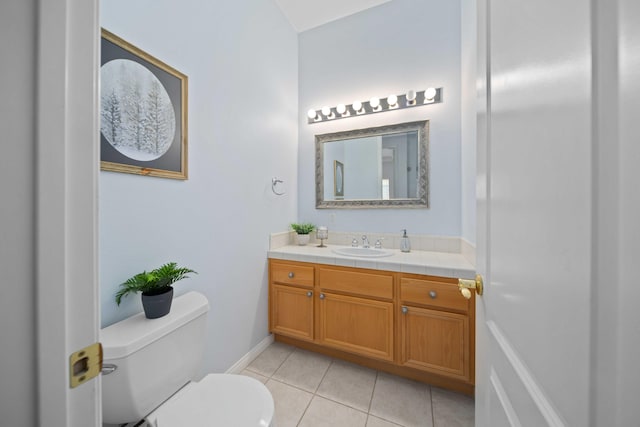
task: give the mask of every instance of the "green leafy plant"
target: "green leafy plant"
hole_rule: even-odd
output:
[[[293,223],[289,226],[298,234],[305,235],[305,234],[309,234],[315,230],[315,225],[310,223]]]
[[[178,281],[190,277],[186,274],[193,273],[198,274],[195,271],[185,267],[178,267],[176,262],[169,262],[149,272],[144,271],[133,276],[121,284],[119,289],[115,296],[116,304],[120,305],[122,298],[128,294],[140,292],[150,294],[158,294],[163,292],[173,284]]]

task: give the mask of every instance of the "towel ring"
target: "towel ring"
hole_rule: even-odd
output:
[[[271,188],[273,193],[279,196],[285,195],[287,193],[284,191],[278,191],[276,190],[276,186],[279,184],[283,184],[284,182],[276,177],[272,178],[272,183]]]

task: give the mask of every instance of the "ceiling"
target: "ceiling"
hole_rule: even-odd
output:
[[[367,9],[374,7],[392,0],[288,0],[275,0],[278,5],[295,30],[301,32]]]

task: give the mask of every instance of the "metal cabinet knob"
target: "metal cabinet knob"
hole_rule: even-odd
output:
[[[319,297],[321,300],[325,299],[325,294],[321,293]]]
[[[403,306],[401,310],[403,314],[406,314],[408,312],[408,308],[405,306]]]
[[[429,293],[429,296],[433,299],[434,299],[438,296],[437,295],[436,291],[431,290]]]
[[[294,272],[289,272],[288,275],[289,278],[294,278],[295,275]]]
[[[308,296],[306,297],[310,297],[314,294],[313,293],[312,291],[308,291],[306,295]]]

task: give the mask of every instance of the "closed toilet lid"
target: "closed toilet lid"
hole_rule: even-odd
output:
[[[270,427],[274,412],[274,405],[272,396],[264,384],[253,378],[241,375],[221,374],[209,374],[199,382],[194,382],[189,384],[159,407],[146,418],[152,427],[217,426],[250,427],[257,426]]]

